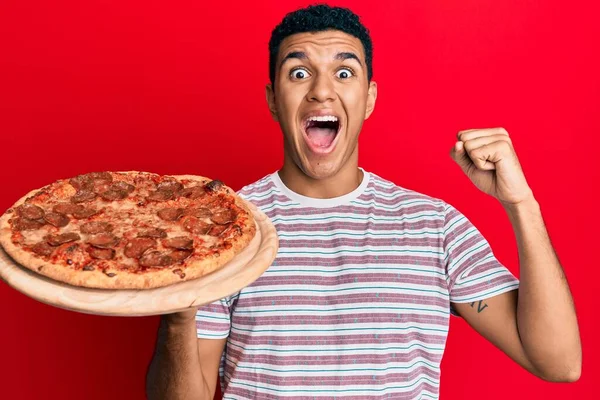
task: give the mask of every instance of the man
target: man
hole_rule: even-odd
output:
[[[485,239],[459,211],[444,202],[398,186],[358,167],[358,137],[363,123],[374,110],[378,87],[372,79],[372,48],[369,34],[356,15],[346,9],[317,5],[290,13],[273,32],[270,44],[270,85],[266,86],[269,109],[284,133],[284,164],[281,170],[242,189],[240,194],[267,213],[278,230],[281,248],[274,263],[256,282],[236,294],[196,310],[162,316],[156,352],[149,371],[147,389],[150,399],[213,399],[218,375],[225,398],[271,399],[282,398],[437,398],[439,394],[440,363],[447,335],[450,312],[461,316],[478,332],[530,372],[549,381],[577,381],[581,371],[581,350],[575,311],[564,274],[547,235],[539,207],[525,179],[507,132],[501,128],[461,131],[450,154],[475,185],[501,202],[515,230],[520,258],[520,283],[497,261]]]

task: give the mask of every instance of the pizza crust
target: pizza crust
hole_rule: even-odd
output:
[[[103,289],[147,289],[156,288],[203,277],[219,269],[229,262],[247,246],[255,236],[257,227],[251,212],[242,200],[231,188],[224,186],[228,195],[232,196],[236,205],[246,211],[249,217],[244,219],[241,225],[241,234],[230,240],[231,246],[201,260],[186,261],[184,266],[177,264],[159,269],[155,268],[149,271],[138,273],[118,269],[102,271],[98,270],[88,271],[72,269],[68,266],[55,264],[42,258],[33,253],[23,249],[12,242],[12,231],[9,221],[17,207],[43,188],[33,190],[19,200],[0,217],[0,243],[7,253],[20,265],[30,270],[55,280],[76,286]],[[201,183],[213,180],[205,177],[190,175],[163,175],[180,179],[185,179],[197,181]],[[119,173],[132,174],[149,174],[145,172],[130,171]],[[183,272],[185,276],[172,272],[178,269]],[[112,277],[106,274],[115,273]]]

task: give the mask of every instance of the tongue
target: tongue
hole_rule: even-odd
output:
[[[326,128],[311,127],[307,129],[307,135],[310,141],[316,146],[325,148],[330,146],[333,141],[335,137],[335,130]]]

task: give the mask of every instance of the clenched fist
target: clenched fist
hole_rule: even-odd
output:
[[[503,128],[492,128],[490,129],[474,129],[462,131],[458,133],[456,142],[451,152],[451,156],[475,185],[484,192],[496,198],[505,205],[515,205],[533,197],[532,192],[527,182],[507,131]]]

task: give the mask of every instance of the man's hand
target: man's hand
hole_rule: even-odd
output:
[[[197,312],[197,307],[193,307],[186,310],[174,313],[162,315],[162,319],[169,325],[181,325],[189,323],[194,320]]]
[[[492,128],[490,129],[472,129],[459,132],[457,136],[458,140],[451,151],[451,156],[475,185],[484,192],[494,197],[507,206],[515,205],[531,198],[532,192],[526,180],[509,136],[505,128]]]

